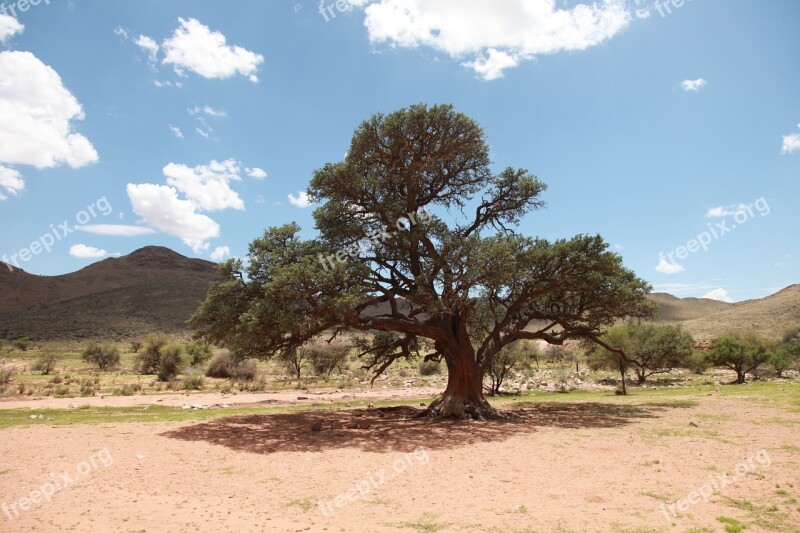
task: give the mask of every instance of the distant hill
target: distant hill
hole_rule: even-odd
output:
[[[728,331],[754,331],[771,338],[779,338],[789,327],[800,326],[800,285],[795,284],[764,298],[734,303],[717,302],[710,300],[693,298],[677,299],[668,295],[653,294],[651,297],[663,306],[659,321],[666,322],[679,323],[698,340],[709,340]]]
[[[205,298],[210,283],[217,279],[216,264],[204,260],[188,258],[164,247],[146,247],[123,257],[105,259],[74,273],[50,277],[32,275],[18,269],[10,271],[4,265],[0,266],[0,337],[11,338],[22,336],[45,340],[90,338],[121,339],[141,336],[150,332],[186,332],[185,322]]]

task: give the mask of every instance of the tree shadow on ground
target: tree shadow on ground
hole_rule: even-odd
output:
[[[420,446],[433,450],[454,448],[478,442],[500,442],[517,435],[534,433],[539,427],[572,428],[613,428],[627,425],[638,419],[654,419],[667,409],[682,406],[665,404],[642,406],[632,406],[591,403],[555,404],[527,404],[503,412],[509,416],[495,420],[479,421],[461,421],[449,419],[410,418],[418,411],[412,407],[401,407],[353,410],[313,411],[285,414],[239,416],[219,419],[180,428],[163,433],[166,437],[189,441],[201,441],[224,446],[239,451],[262,454],[278,452],[315,452],[333,449],[354,448],[374,452],[397,452],[410,451]],[[322,424],[321,431],[312,431],[312,425],[320,420]],[[347,429],[357,423],[361,428]]]

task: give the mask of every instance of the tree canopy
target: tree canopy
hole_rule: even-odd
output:
[[[476,122],[447,105],[415,105],[387,115],[378,114],[359,125],[345,158],[315,171],[307,193],[318,206],[314,213],[318,237],[303,240],[295,223],[268,229],[250,244],[247,263],[234,258],[220,267],[225,279],[215,284],[191,322],[200,338],[225,346],[240,356],[269,357],[302,346],[323,333],[334,337],[346,331],[377,333],[370,342],[360,341],[366,366],[380,373],[397,359],[418,356],[446,362],[449,382],[443,395],[430,405],[429,414],[479,418],[496,414],[483,396],[482,380],[494,357],[507,346],[520,341],[540,339],[558,345],[569,339],[596,339],[617,320],[650,317],[654,307],[645,298],[651,287],[623,265],[599,235],[583,235],[553,241],[522,235],[516,230],[525,216],[545,206],[541,197],[547,186],[527,170],[510,167],[494,173],[483,131]]]

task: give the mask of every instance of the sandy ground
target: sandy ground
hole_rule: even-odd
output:
[[[517,418],[492,422],[411,421],[403,411],[367,410],[238,417],[196,423],[97,425],[15,428],[0,432],[0,531],[159,532],[342,531],[346,532],[421,531],[682,531],[705,526],[709,532],[724,531],[716,516],[735,517],[748,524],[747,533],[762,531],[797,531],[787,524],[800,524],[799,504],[783,504],[781,498],[800,498],[800,414],[731,398],[706,397],[695,408],[649,404],[637,408],[621,401],[610,404],[541,404],[521,409]],[[712,479],[726,474],[734,482],[672,517],[659,504],[685,498]],[[776,503],[788,519],[779,530],[756,524],[751,513],[731,505],[729,498],[749,501],[757,506]],[[20,499],[58,479],[64,487],[22,511]],[[312,432],[309,427],[324,415],[322,432]],[[789,496],[776,497],[776,485],[787,489]],[[333,428],[354,422],[366,429]],[[741,461],[748,468],[737,479],[736,468]]]
[[[441,389],[412,387],[401,389],[385,389],[377,387],[373,389],[325,389],[265,392],[261,393],[175,393],[144,395],[67,398],[53,398],[0,400],[0,410],[24,408],[44,409],[49,408],[62,409],[86,406],[126,407],[140,405],[158,404],[167,406],[198,405],[246,405],[263,403],[273,405],[287,405],[357,401],[406,400],[420,398],[429,398],[441,392]]]

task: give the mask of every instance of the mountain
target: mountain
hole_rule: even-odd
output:
[[[660,293],[651,294],[650,298],[658,303],[661,309],[656,321],[663,323],[673,323],[680,324],[698,340],[709,340],[728,331],[754,331],[771,338],[779,338],[789,327],[800,326],[800,285],[796,284],[764,298],[734,303],[729,303],[700,298],[686,298],[680,299],[668,294]]]
[[[74,273],[51,277],[31,275],[20,269],[11,270],[0,263],[0,337],[11,338],[22,336],[45,340],[95,338],[114,340],[141,336],[150,332],[186,332],[185,322],[204,299],[210,283],[217,279],[216,264],[204,260],[187,258],[167,248],[150,246],[143,248],[123,257],[105,259]]]

